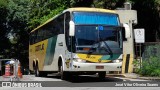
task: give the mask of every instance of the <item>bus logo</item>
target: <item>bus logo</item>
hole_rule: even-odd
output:
[[[2,82],[2,87],[11,87],[11,82]]]

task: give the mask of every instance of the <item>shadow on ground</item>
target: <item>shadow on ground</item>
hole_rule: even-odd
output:
[[[97,77],[92,75],[79,76],[75,75],[77,76],[73,76],[66,79],[65,81],[73,83],[82,83],[95,82],[122,82],[123,80],[123,79],[111,77],[106,77],[105,79],[101,79]],[[53,78],[60,79],[60,76],[49,76],[47,77],[45,78]]]

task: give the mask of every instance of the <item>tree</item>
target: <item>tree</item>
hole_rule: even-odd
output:
[[[108,9],[112,9],[112,10],[117,8],[118,7],[122,7],[124,3],[126,0],[93,0],[93,2],[92,6],[96,7],[97,8],[103,8]]]
[[[8,11],[7,6],[8,1],[6,0],[0,0],[0,11],[1,15],[0,18],[1,16],[0,23],[0,43],[1,41],[0,46],[0,55],[3,55],[3,57],[5,52],[4,47],[5,49],[9,47],[9,42],[6,36],[7,36],[7,31],[6,33],[7,29],[6,25],[7,26],[6,20],[7,22],[7,17],[9,13],[9,9]]]
[[[17,43],[16,44],[10,43],[10,49],[9,47],[10,53],[10,58],[16,58],[21,60],[21,64],[22,63],[24,63],[28,62],[28,47],[29,43],[28,45],[29,37],[28,28],[26,27],[28,27],[27,23],[29,19],[29,11],[28,13],[29,8],[28,6],[30,2],[28,1],[30,0],[9,0],[7,7],[7,8],[9,11],[9,13],[7,17],[7,27],[6,25],[7,29],[7,33],[9,37],[9,35],[11,36],[15,36],[19,39],[17,39]],[[24,62],[22,62],[23,59]]]
[[[29,29],[31,30],[39,25],[43,23],[49,19],[53,17],[57,14],[61,12],[68,7],[67,2],[68,4],[68,1],[60,0],[30,0],[31,2],[30,7],[29,5],[30,9],[30,16],[28,24],[29,24]]]
[[[159,0],[131,0],[133,5],[133,9],[137,10],[138,14],[138,25],[135,27],[141,28],[145,28],[146,37],[144,38],[146,38],[146,42],[153,42],[157,40],[155,39],[159,39],[160,41],[160,12],[159,14],[160,10],[158,10],[158,8],[160,5]]]
[[[29,41],[28,37],[27,24],[29,16],[28,10],[28,6],[29,2],[28,0],[1,0],[0,3],[0,14],[1,12],[0,27],[1,31],[0,33],[1,39],[0,37],[0,42],[3,42],[1,43],[0,44],[0,52],[3,52],[4,58],[13,58],[15,57],[24,60],[28,60],[28,52],[23,53],[23,52],[27,50],[28,51],[28,41]],[[12,36],[12,35],[20,37],[18,38],[18,42],[15,44],[10,43],[8,37]]]

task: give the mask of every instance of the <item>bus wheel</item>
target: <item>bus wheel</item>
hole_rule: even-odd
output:
[[[62,80],[65,80],[67,76],[67,72],[65,72],[63,71],[63,67],[62,63],[59,67],[60,71],[59,69],[60,75]]]
[[[100,79],[105,79],[106,75],[106,72],[99,72],[98,75]]]
[[[35,66],[35,76],[38,77],[39,77],[39,73],[38,66]]]
[[[35,76],[38,77],[46,77],[47,75],[47,73],[40,71],[39,70],[38,66],[36,66],[35,69]]]

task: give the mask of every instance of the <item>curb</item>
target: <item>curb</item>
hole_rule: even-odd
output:
[[[135,79],[148,80],[156,81],[160,81],[160,77],[142,77],[136,74],[134,74],[138,76],[132,76],[134,75],[130,76],[129,76],[125,74],[107,74],[106,77],[121,77],[126,78]]]
[[[125,77],[125,75],[123,74],[107,74],[106,77]]]
[[[136,79],[149,80],[156,81],[160,81],[160,78],[154,77],[136,77],[138,78],[132,77],[126,77],[129,78]]]

